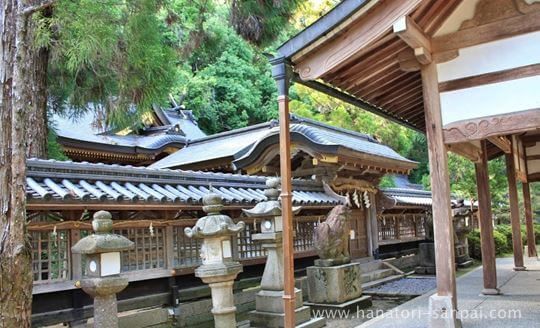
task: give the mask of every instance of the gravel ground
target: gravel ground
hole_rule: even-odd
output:
[[[435,277],[409,277],[397,280],[375,287],[365,290],[370,294],[380,294],[401,295],[414,296],[421,295],[437,287]]]
[[[355,312],[353,311],[349,312],[345,319],[342,313],[337,313],[336,318],[327,317],[327,326],[334,328],[353,328],[383,313],[396,307],[401,304],[410,300],[410,299],[428,292],[436,287],[436,281],[434,277],[415,276],[400,279],[363,291],[367,294],[373,294],[373,305],[369,308]]]

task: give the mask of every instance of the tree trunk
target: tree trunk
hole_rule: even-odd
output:
[[[30,53],[27,29],[28,17],[22,13],[26,1],[20,0],[3,0],[1,4],[0,20],[1,32],[0,54],[1,58],[0,69],[0,77],[3,89],[0,95],[0,107],[1,111],[0,128],[0,314],[0,327],[31,327],[32,278],[30,245],[26,229],[26,204],[25,181],[26,167],[27,117],[28,109],[34,105],[31,88],[33,84],[32,63],[33,57]]]
[[[32,71],[33,77],[33,89],[32,87],[33,105],[28,114],[28,126],[31,127],[28,131],[28,137],[27,150],[26,154],[28,158],[47,158],[47,142],[48,138],[47,115],[47,72],[49,57],[49,48],[43,47],[31,52],[33,67]],[[51,17],[52,13],[52,8],[46,8],[43,13],[43,17]],[[29,42],[33,40],[33,35],[30,33],[34,30],[32,21],[30,22],[29,31]]]

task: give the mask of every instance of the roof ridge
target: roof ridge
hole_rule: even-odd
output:
[[[46,159],[31,158],[27,159],[28,177],[38,172],[52,172],[64,169],[70,170],[70,173],[85,173],[90,174],[90,172],[83,172],[102,169],[104,172],[109,170],[109,174],[116,170],[117,176],[144,177],[148,178],[148,174],[158,175],[152,178],[161,179],[187,179],[191,178],[195,179],[205,179],[209,181],[228,181],[232,183],[239,182],[243,182],[255,185],[256,184],[264,185],[266,181],[269,177],[265,176],[236,174],[230,173],[183,170],[161,169],[146,167],[140,167],[128,165],[65,161],[60,161],[52,159]],[[315,181],[300,179],[294,179],[293,184],[297,186],[319,188],[323,188]]]
[[[203,137],[195,139],[191,139],[189,143],[186,147],[193,144],[204,143],[204,142],[227,136],[240,134],[256,130],[261,129],[267,126],[271,127],[274,120],[269,121],[241,128],[221,132]]]
[[[368,141],[375,143],[382,144],[381,142],[376,139],[371,135],[364,133],[335,126],[312,119],[294,114],[292,114],[298,123],[306,123],[338,132],[345,133],[356,137],[360,137],[365,139]],[[291,123],[294,123],[293,119],[291,116]]]

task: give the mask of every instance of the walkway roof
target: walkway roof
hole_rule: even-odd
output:
[[[180,150],[151,165],[154,168],[185,168],[192,164],[221,160],[233,164],[235,169],[240,169],[251,163],[271,144],[278,144],[279,127],[277,121],[273,120],[269,122],[213,135],[193,141]],[[397,168],[401,172],[406,172],[416,166],[416,162],[411,161],[400,155],[392,149],[368,135],[344,129],[338,128],[309,119],[291,115],[291,138],[292,142],[302,143],[319,152],[327,154],[337,154],[341,151],[349,151],[358,157],[367,156],[374,161],[380,162],[384,168],[384,162]]]
[[[266,199],[263,193],[265,188],[266,177],[219,173],[144,168],[140,167],[47,160],[29,159],[27,163],[27,195],[29,207],[58,208],[90,208],[100,205],[110,209],[117,208],[132,210],[154,204],[154,209],[178,209],[191,205],[199,208],[202,203],[202,198],[209,190],[210,186],[223,197],[224,204],[230,206],[247,206]],[[293,198],[295,205],[325,207],[331,207],[341,203],[340,199],[326,193],[322,185],[314,181],[296,179],[292,182],[294,187]]]

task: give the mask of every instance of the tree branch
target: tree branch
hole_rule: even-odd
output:
[[[53,5],[56,1],[57,0],[44,0],[35,5],[26,7],[21,13],[21,15],[25,16],[29,16],[38,11],[40,11],[49,7]]]

